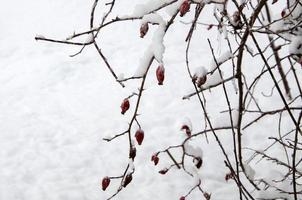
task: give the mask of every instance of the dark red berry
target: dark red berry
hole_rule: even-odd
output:
[[[138,129],[135,134],[135,137],[138,144],[141,145],[143,141],[144,137],[144,131],[142,129]]]
[[[282,10],[281,14],[282,18],[285,17],[286,13],[286,12],[285,8],[284,10]]]
[[[202,166],[203,162],[203,161],[199,156],[197,159],[196,165],[195,165],[198,169]]]
[[[204,196],[206,200],[210,200],[211,196],[211,194],[210,194],[206,192],[205,191]]]
[[[130,108],[130,104],[128,98],[124,99],[121,105],[121,114],[123,114]]]
[[[206,82],[207,78],[207,76],[206,75],[202,76],[199,76],[195,74],[192,79],[193,82],[196,83],[197,86],[200,87]]]
[[[158,81],[158,85],[163,85],[164,77],[165,79],[164,73],[165,75],[165,69],[163,65],[159,65],[156,71],[156,76]]]
[[[128,174],[125,178],[123,183],[123,187],[126,187],[132,180],[132,174]]]
[[[189,125],[183,125],[181,128],[182,131],[183,129],[186,133],[189,138],[191,135],[191,131],[189,127],[187,126]]]
[[[102,181],[102,190],[105,191],[109,185],[110,183],[110,178],[108,177],[104,177]]]
[[[185,0],[181,5],[179,11],[180,9],[180,16],[183,17],[190,9],[190,4],[188,0]]]
[[[141,25],[140,30],[140,37],[143,38],[147,33],[149,29],[149,27],[148,23],[145,23]]]
[[[159,157],[155,154],[153,156],[152,154],[151,161],[153,161],[155,166],[156,165],[157,165],[159,161]]]
[[[166,168],[163,169],[158,172],[163,175],[165,175],[168,171],[168,169]]]
[[[179,200],[185,200],[185,197],[183,195],[182,198],[181,196]]]

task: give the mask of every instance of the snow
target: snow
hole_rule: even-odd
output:
[[[132,16],[140,17],[145,15],[158,8],[163,5],[163,4],[172,2],[174,0],[150,0],[143,4],[140,4],[136,5],[132,14]]]
[[[164,24],[160,24],[158,28],[154,34],[152,41],[152,43],[150,49],[152,49],[153,53],[154,56],[156,60],[160,63],[164,62],[163,61],[163,56],[165,49],[165,47],[163,43],[163,38],[165,34],[165,26]]]
[[[129,171],[132,172],[135,170],[135,167],[132,159],[129,159]]]
[[[120,73],[117,78],[117,80],[123,80],[125,77],[124,73]]]
[[[144,75],[147,70],[150,61],[153,56],[154,56],[158,63],[162,64],[163,62],[163,56],[165,49],[165,47],[163,43],[163,40],[165,33],[166,22],[164,21],[160,15],[152,13],[144,16],[141,21],[141,25],[148,22],[153,23],[157,23],[158,25],[157,24],[158,27],[153,36],[152,41],[150,45],[143,56],[140,61],[140,63],[134,75],[135,76],[139,77]]]
[[[227,29],[225,25],[222,25],[222,32],[225,40],[226,39],[228,38],[228,34]]]
[[[302,35],[297,35],[299,36],[294,36],[291,38],[291,42],[289,46],[289,53],[292,54],[302,54],[302,46],[301,48],[302,42]]]
[[[210,69],[213,70],[217,68],[217,65],[218,64],[218,65],[220,65],[232,58],[233,58],[233,54],[228,50],[229,51],[226,51],[223,53],[218,57],[216,57],[216,61],[213,59],[212,60],[210,64]],[[216,62],[218,62],[217,63],[217,64],[216,65]]]
[[[45,37],[45,36],[37,34],[36,37],[36,38],[40,38],[44,39]]]
[[[135,77],[140,77],[144,76],[148,68],[150,60],[151,60],[154,55],[151,49],[149,47],[145,52],[143,56],[141,57],[139,65],[136,70],[134,74]]]
[[[172,4],[172,5],[165,8],[166,13],[170,16],[173,16],[177,11],[183,2],[185,0],[179,0],[174,4]]]
[[[247,176],[250,180],[254,180],[255,176],[256,173],[254,169],[252,169],[252,167],[250,165],[246,164],[244,166],[245,172]]]
[[[161,16],[157,14],[153,13],[146,15],[144,15],[141,21],[141,24],[148,23],[146,22],[156,23],[161,25],[165,25],[165,22]]]
[[[207,75],[207,69],[203,66],[199,66],[201,67],[197,67],[194,71],[194,76],[199,77],[203,77]]]
[[[184,117],[181,122],[180,125],[181,123],[180,127],[181,129],[183,125],[189,126],[188,127],[191,132],[193,129],[192,123],[190,119],[188,117]]]
[[[207,77],[207,81],[206,82],[203,86],[204,87],[208,87],[212,85],[214,85],[219,83],[223,80],[224,76],[223,78],[224,75],[222,71],[221,74],[222,72],[221,76],[218,70],[215,71],[215,72]],[[222,79],[221,77],[222,74]]]
[[[230,115],[228,111],[227,112],[221,113],[221,115],[217,118],[216,118],[214,122],[216,128],[217,127],[230,127],[231,125]],[[233,126],[236,127],[238,119],[238,110],[233,109],[231,113],[232,113],[232,116]]]

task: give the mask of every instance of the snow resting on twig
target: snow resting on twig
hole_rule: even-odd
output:
[[[217,63],[216,63],[214,59],[214,57],[212,60],[210,64],[210,70],[215,70],[213,69],[217,68],[217,64],[218,64],[219,65],[223,64],[225,62],[234,57],[234,55],[229,50],[225,52],[221,55],[222,56],[216,57],[216,59]]]
[[[153,56],[159,63],[163,63],[163,56],[165,49],[165,45],[164,47],[163,41],[165,33],[166,23],[161,16],[155,13],[150,14],[146,15],[142,18],[141,24],[147,23],[158,24],[158,28],[157,29],[154,33],[150,46],[146,49],[144,56],[141,59],[138,68],[135,73],[135,76],[143,76],[146,72],[150,63],[149,63]]]
[[[170,3],[174,0],[150,0],[143,4],[140,4],[136,5],[132,14],[132,17],[141,17],[152,12],[153,11],[159,8],[163,5],[169,3]]]

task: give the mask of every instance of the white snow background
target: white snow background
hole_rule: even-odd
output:
[[[126,137],[107,143],[101,139],[108,135],[112,136],[125,130],[133,109],[133,104],[125,116],[120,114],[120,102],[139,86],[137,81],[130,81],[124,90],[116,83],[93,47],[88,47],[79,55],[73,58],[68,56],[78,51],[79,47],[34,41],[34,37],[39,33],[52,38],[63,39],[75,32],[88,30],[90,14],[93,1],[73,0],[46,0],[6,1],[2,0],[0,8],[0,183],[0,200],[98,200],[108,198],[117,188],[119,183],[113,181],[107,191],[103,192],[100,185],[102,177],[120,175],[128,161],[128,145]],[[189,21],[190,16],[182,19],[178,18],[164,39],[166,50],[164,57],[166,79],[163,86],[157,86],[154,65],[147,79],[146,90],[143,97],[139,118],[146,135],[142,145],[137,147],[137,157],[134,163],[136,168],[132,183],[119,194],[116,199],[168,200],[178,199],[194,186],[194,181],[181,171],[173,170],[162,177],[157,171],[172,163],[167,157],[160,157],[159,166],[154,166],[150,159],[153,153],[170,145],[177,145],[185,138],[179,130],[183,118],[188,117],[192,120],[193,132],[203,130],[204,117],[200,106],[195,96],[188,101],[181,98],[193,90],[185,65],[185,37],[190,27],[179,22],[180,20]],[[128,77],[134,74],[146,47],[150,42],[155,28],[151,27],[149,32],[144,39],[139,38],[139,21],[118,24],[104,29],[100,35],[101,47],[116,72],[123,73]],[[202,136],[193,142],[202,148],[204,164],[200,172],[202,179],[202,187],[211,194],[213,200],[238,200],[236,188],[232,181],[226,183],[223,178],[228,171],[223,164],[223,157],[213,137],[209,134],[209,145]],[[198,36],[192,44],[191,66],[210,66],[211,57],[207,41],[208,37],[217,48],[217,31],[199,27],[194,34]],[[272,132],[277,130],[277,117],[274,116],[245,131],[243,145],[263,150],[269,143],[266,139]],[[223,125],[228,116],[214,119],[221,110],[226,110],[227,106],[221,89],[213,89],[211,93],[206,92],[209,115],[217,125]],[[118,6],[114,12],[123,15],[131,14],[137,1],[118,1]],[[260,98],[262,105],[267,105],[267,110],[282,106],[279,95],[275,92],[273,98]],[[269,163],[264,161],[252,167],[256,169],[256,176],[269,176]],[[261,71],[262,66],[247,57],[244,68],[250,68],[251,74]],[[229,147],[228,152],[232,154],[232,142],[230,132],[218,132],[224,144]],[[269,93],[272,83],[269,79],[259,92]],[[293,127],[289,118],[285,118],[282,129],[289,130]],[[202,199],[201,194],[194,191],[187,199]],[[206,8],[200,19],[208,20],[207,15],[212,9]],[[272,149],[273,153],[281,156],[281,149]],[[224,71],[226,77],[231,74],[231,68]],[[232,102],[237,102],[237,95],[232,95]],[[253,153],[246,150],[245,159]],[[292,93],[297,95],[297,88],[292,88]],[[230,82],[229,89],[234,90]],[[129,103],[135,103],[132,98]]]

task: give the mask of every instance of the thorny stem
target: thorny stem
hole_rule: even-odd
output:
[[[267,0],[261,0],[258,4],[258,5],[250,19],[249,23],[246,22],[247,27],[242,38],[240,43],[236,66],[237,66],[236,76],[237,76],[239,92],[239,104],[238,102],[239,108],[239,113],[237,125],[238,129],[237,130],[238,154],[239,162],[241,166],[241,167],[244,171],[244,165],[242,159],[242,153],[241,126],[244,108],[243,101],[243,90],[242,71],[242,67],[241,69],[242,63],[244,50],[246,42],[250,33],[250,31],[249,27],[252,27],[255,22],[256,19],[262,8],[265,4]],[[239,7],[236,1],[233,1],[237,7],[238,9]]]
[[[225,84],[226,83],[222,82],[223,89],[225,96],[228,107],[229,116],[231,124],[232,129],[233,141],[234,149],[233,147],[235,161],[236,163],[236,175],[239,183],[241,183],[239,170],[239,166],[237,154],[237,150],[235,138],[235,134],[233,118],[232,113],[231,107],[227,91],[226,90]],[[213,48],[209,39],[208,40],[208,41],[212,55],[217,66],[218,71],[221,79],[223,80],[223,78],[222,73],[216,58],[214,52]],[[242,194],[241,196],[242,191],[239,187],[240,197],[242,200]]]
[[[294,145],[292,157],[292,165],[293,173],[292,171],[293,175],[292,174],[293,178],[293,186],[294,196],[295,200],[298,200],[297,191],[296,174],[296,159],[297,147],[299,134],[298,133],[299,127],[297,126],[296,128],[294,140]],[[298,124],[300,124],[302,116],[302,112],[301,110],[300,115],[298,120]]]
[[[284,103],[285,107],[289,114],[295,126],[298,127],[298,130],[302,136],[301,130],[290,109],[287,103],[285,98],[282,93],[277,81],[272,71],[263,54],[261,51],[261,49],[253,33],[251,33],[252,38],[255,44],[257,49],[260,54],[262,59],[266,66],[273,81],[281,98],[283,103]]]

